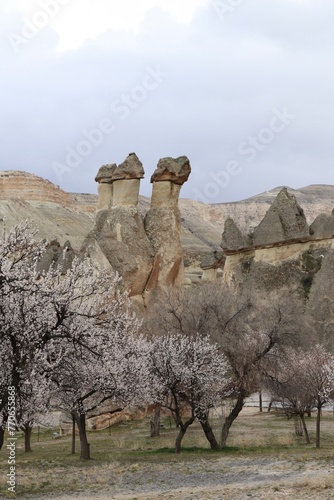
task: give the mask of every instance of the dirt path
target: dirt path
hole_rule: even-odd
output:
[[[226,500],[240,500],[252,498],[261,499],[277,498],[306,499],[334,499],[334,464],[329,462],[299,460],[264,458],[239,458],[219,457],[211,460],[199,459],[192,462],[183,462],[163,464],[131,464],[128,468],[116,467],[110,472],[103,485],[102,477],[98,478],[99,487],[93,483],[90,491],[81,492],[76,494],[40,496],[34,498],[42,500],[144,500]],[[111,485],[106,489],[105,484]]]

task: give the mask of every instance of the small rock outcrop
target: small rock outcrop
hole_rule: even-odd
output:
[[[318,215],[314,221],[310,226],[310,233],[313,239],[319,239],[334,238],[334,211],[330,214],[326,214],[322,213]]]
[[[225,252],[216,250],[212,253],[208,254],[205,256],[203,258],[200,266],[202,270],[216,269],[223,266],[226,259]]]
[[[310,236],[309,229],[303,209],[301,208],[294,195],[290,194],[285,187],[279,193],[266,214],[264,218],[257,227],[254,232],[254,246],[258,246],[272,244],[285,241],[307,238]]]
[[[61,268],[62,275],[66,273],[71,267],[75,257],[75,253],[69,241],[65,242],[63,248],[57,240],[52,240],[47,246],[45,251],[38,262],[36,268],[39,273],[44,273],[48,271],[52,266]]]

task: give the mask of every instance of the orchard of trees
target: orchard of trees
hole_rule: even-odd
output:
[[[287,294],[284,300],[255,293],[252,297],[236,297],[220,285],[206,283],[161,297],[158,302],[142,320],[132,312],[131,303],[119,277],[95,266],[88,255],[74,260],[68,270],[52,264],[47,270],[42,270],[41,261],[46,251],[47,243],[36,240],[36,233],[26,221],[2,236],[0,254],[0,449],[4,442],[4,436],[10,422],[25,435],[25,451],[31,451],[31,431],[41,418],[55,411],[65,412],[77,426],[80,440],[80,458],[90,459],[90,448],[87,437],[86,420],[92,411],[110,411],[110,405],[117,409],[155,404],[156,416],[152,435],[159,434],[159,412],[162,407],[173,416],[178,429],[175,445],[176,452],[180,452],[183,436],[196,419],[199,423],[212,449],[225,448],[231,426],[243,408],[246,398],[263,388],[279,401],[286,414],[299,419],[307,443],[310,439],[304,416],[316,409],[316,446],[320,447],[321,410],[334,398],[334,357],[317,340],[300,302],[291,294]],[[218,436],[214,432],[210,420],[210,410],[220,407],[224,400],[232,401],[230,413],[226,417]]]

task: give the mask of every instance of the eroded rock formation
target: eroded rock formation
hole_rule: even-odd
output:
[[[153,190],[150,208],[144,220],[138,210],[138,204],[140,181],[144,176],[143,166],[135,153],[131,153],[118,168],[115,164],[102,166],[95,179],[99,184],[99,198],[94,227],[85,242],[83,250],[94,254],[101,261],[106,259],[112,268],[122,276],[124,286],[130,291],[130,295],[147,304],[150,295],[167,286],[182,286],[184,281],[183,270],[183,251],[181,241],[181,225],[178,202],[181,186],[187,180],[190,173],[190,162],[185,156],[176,159],[166,158],[159,161],[157,169],[152,176]]]
[[[152,271],[146,288],[148,292],[158,289],[165,286],[181,286],[184,282],[183,253],[181,238],[181,223],[178,202],[180,191],[183,183],[187,181],[191,171],[190,163],[187,157],[183,156],[176,159],[168,158],[161,159],[158,164],[157,168],[151,178],[153,185],[151,204],[150,209],[146,215],[145,220],[145,229],[148,237],[154,250],[154,258]]]
[[[238,250],[250,246],[251,244],[249,237],[247,235],[243,235],[232,218],[229,217],[225,222],[224,229],[222,236],[222,240],[221,244],[222,248],[226,248],[232,250]]]
[[[279,193],[269,209],[264,218],[254,231],[254,246],[258,246],[280,242],[287,240],[291,240],[309,237],[309,229],[304,212],[294,196],[288,193],[287,188],[283,188]]]

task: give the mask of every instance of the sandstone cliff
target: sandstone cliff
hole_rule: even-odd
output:
[[[6,223],[8,227],[25,219],[33,219],[39,228],[41,238],[56,239],[62,244],[70,240],[74,250],[79,251],[85,238],[92,228],[99,196],[92,194],[67,193],[43,178],[23,172],[6,171],[0,173],[0,219],[6,218]],[[243,234],[251,233],[260,222],[281,189],[281,187],[239,202],[208,205],[189,199],[180,199],[179,204],[182,229],[181,233],[186,276],[193,281],[199,280],[203,271],[200,267],[201,259],[215,251],[219,251],[225,222],[230,216]],[[306,220],[315,236],[319,234],[329,234],[332,230],[332,210],[334,206],[334,186],[316,185],[296,190],[288,188],[288,193],[293,194],[304,211]],[[150,198],[139,196],[138,212],[144,217],[150,206]],[[92,178],[92,191],[96,188]],[[326,214],[316,221],[316,217],[322,214]]]

